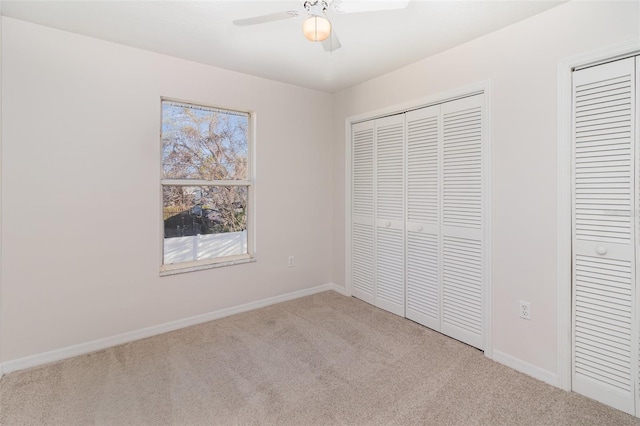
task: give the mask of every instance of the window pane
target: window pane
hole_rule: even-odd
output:
[[[192,187],[176,186],[163,186],[164,210],[164,264],[168,264],[238,255],[247,253],[247,186],[196,186]]]
[[[162,101],[162,108],[163,178],[168,179],[236,180],[247,180],[248,128],[249,115],[247,114],[167,101]]]

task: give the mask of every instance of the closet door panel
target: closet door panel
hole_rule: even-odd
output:
[[[376,273],[377,280],[376,282],[375,305],[376,306],[398,315],[404,316],[404,241],[402,230],[386,228],[380,228],[377,230]]]
[[[635,196],[635,236],[635,269],[637,272],[640,267],[640,259],[638,259],[640,240],[640,227],[639,223],[640,219],[640,151],[636,150],[634,154],[635,158],[635,188],[634,192]],[[635,392],[636,396],[635,407],[635,415],[640,418],[640,315],[639,311],[640,307],[640,291],[638,291],[638,285],[636,282],[636,288],[634,300],[635,300],[635,316],[633,320],[636,325],[635,336],[638,339],[635,345],[635,349],[637,350],[635,359],[637,371]],[[635,56],[635,103],[634,101],[635,110],[634,114],[635,118],[633,125],[635,134],[634,139],[634,146],[640,145],[640,56]]]
[[[483,350],[484,340],[483,290],[485,284],[483,231],[484,161],[483,95],[476,95],[442,104],[442,192],[441,244],[442,292],[442,316],[441,325],[443,333]]]
[[[375,186],[376,202],[375,206],[376,226],[376,240],[375,251],[376,270],[375,305],[398,315],[405,316],[405,277],[404,270],[405,266],[404,233],[404,181],[405,177],[404,160],[404,114],[398,115],[375,120],[375,159],[376,171]]]
[[[352,266],[352,291],[353,295],[369,303],[374,304],[375,275],[374,250],[375,245],[374,226],[374,120],[356,124],[352,128]]]
[[[407,240],[406,247],[407,254],[406,265],[406,317],[435,330],[440,330],[440,275],[439,258],[440,234],[439,230],[440,210],[440,181],[439,165],[441,129],[440,105],[420,109],[406,113],[407,198],[406,235]]]
[[[635,208],[634,191],[635,148],[634,135],[634,105],[635,91],[633,58],[573,72],[573,344],[573,390],[632,414],[635,410],[636,387],[638,371],[638,332],[635,302],[635,244],[633,212]]]
[[[439,259],[439,239],[437,234],[431,234],[423,232],[416,232],[408,231],[407,236],[407,260],[406,317],[412,320],[438,331],[440,330],[440,304]]]

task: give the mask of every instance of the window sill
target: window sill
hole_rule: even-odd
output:
[[[161,266],[160,271],[160,276],[167,276],[203,270],[254,262],[256,261],[255,257],[247,254],[244,255],[232,256],[222,259],[211,259],[211,260],[165,265]]]

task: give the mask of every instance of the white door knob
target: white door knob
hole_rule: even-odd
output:
[[[424,226],[418,226],[417,229],[419,232],[422,232],[424,228],[422,227]]]
[[[605,255],[607,253],[607,249],[606,248],[602,246],[598,246],[596,249],[597,254],[601,255]]]
[[[389,227],[391,226],[391,222],[390,221],[386,221],[388,222],[385,222],[385,227]]]

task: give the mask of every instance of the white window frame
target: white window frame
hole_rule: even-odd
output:
[[[160,151],[159,168],[160,172],[159,199],[160,233],[160,276],[165,276],[252,262],[256,260],[255,253],[255,177],[254,167],[255,147],[255,127],[256,121],[254,112],[238,109],[211,105],[203,102],[189,101],[165,97],[160,97],[160,129],[159,133]],[[163,179],[162,135],[162,102],[173,102],[225,111],[236,112],[248,115],[247,144],[247,180],[213,180]],[[247,237],[247,253],[237,255],[169,264],[164,264],[164,224],[163,211],[164,207],[163,192],[163,186],[245,186],[247,190],[247,227],[246,231]]]

